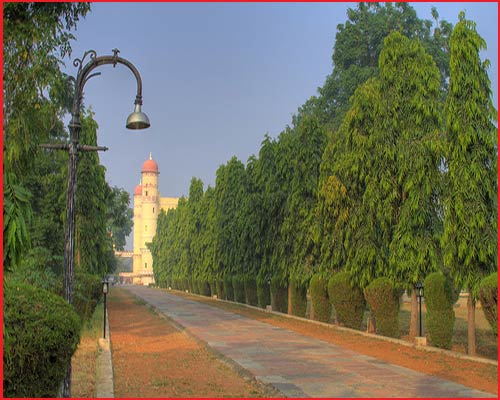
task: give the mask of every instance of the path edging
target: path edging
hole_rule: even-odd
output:
[[[106,311],[106,331],[108,334],[107,339],[99,338],[99,352],[97,360],[96,383],[96,398],[114,398],[114,379],[112,359],[111,334],[109,327],[108,313]]]

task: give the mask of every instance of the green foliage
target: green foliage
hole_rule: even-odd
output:
[[[102,282],[99,276],[81,272],[77,272],[74,277],[75,289],[73,305],[78,314],[83,321],[88,320],[92,315],[98,303],[102,296]]]
[[[231,301],[235,301],[235,297],[233,287],[233,281],[231,276],[229,275],[225,275],[223,279],[223,290],[225,295],[224,299]]]
[[[496,272],[489,275],[482,280],[480,285],[479,292],[479,299],[480,299],[482,308],[486,318],[490,324],[495,335],[498,335],[498,273]]]
[[[208,282],[202,279],[198,279],[200,280],[197,280],[197,285],[198,289],[197,293],[204,296],[210,296],[210,286]]]
[[[232,277],[232,283],[234,294],[234,301],[245,304],[245,296],[244,277],[241,275],[236,275]]]
[[[381,277],[376,279],[365,288],[365,297],[374,316],[378,333],[384,336],[393,337],[399,337],[399,319],[398,321],[400,291],[394,287],[388,278]]]
[[[224,284],[224,280],[222,279],[217,279],[216,282],[216,292],[218,296],[219,299],[224,299],[226,298],[225,293]]]
[[[284,313],[287,313],[288,305],[288,285],[284,284],[282,279],[277,276],[273,276],[271,280],[270,286],[272,306],[272,310]]]
[[[407,3],[371,3],[361,2],[354,8],[347,9],[347,22],[337,25],[337,30],[332,58],[334,68],[331,74],[327,76],[325,83],[318,90],[319,94],[309,99],[299,110],[299,119],[306,115],[316,115],[322,123],[333,130],[337,130],[341,124],[350,106],[350,98],[358,87],[371,78],[376,77],[378,73],[377,64],[384,40],[391,32],[396,31],[409,38],[420,40],[427,52],[431,54],[441,73],[441,85],[444,91],[446,87],[446,80],[449,75],[449,66],[448,41],[452,26],[449,22],[440,20],[437,10],[433,10],[434,23],[429,20],[420,20],[412,6]]]
[[[480,51],[486,48],[486,44],[477,32],[474,22],[466,20],[463,12],[450,38],[450,76],[449,93],[446,103],[446,138],[445,149],[447,166],[444,226],[442,241],[445,265],[449,268],[457,286],[467,288],[477,297],[478,285],[483,277],[497,270],[497,225],[498,221],[497,140],[498,131],[495,125],[497,113],[493,106],[491,95],[491,85],[487,72],[489,61],[481,62]]]
[[[59,386],[65,375],[68,364],[79,343],[80,319],[71,306],[60,297],[46,290],[34,287],[16,280],[4,279],[4,288],[4,395],[8,397],[56,397]]]
[[[253,306],[257,306],[258,304],[257,289],[257,283],[255,278],[248,275],[244,277],[244,282],[245,300],[246,304],[252,305]]]
[[[129,207],[130,203],[130,195],[123,189],[122,189],[115,186],[110,189],[106,200],[107,214],[107,229],[112,238],[113,244],[118,251],[123,251],[126,243],[126,237],[131,233],[133,224],[133,210]]]
[[[447,349],[451,349],[452,345],[453,332],[453,328],[455,320],[455,316],[453,308],[453,295],[451,282],[440,272],[436,272],[428,275],[423,283],[425,290],[425,300],[427,308],[427,326],[431,342],[434,346]]]
[[[291,299],[291,313],[296,316],[305,317],[307,305],[307,285],[299,281],[291,279],[290,283]]]
[[[323,322],[330,322],[331,313],[332,311],[331,304],[329,300],[328,291],[328,281],[320,274],[316,274],[312,276],[309,284],[309,288],[313,310],[314,310],[314,319]]]
[[[366,303],[361,289],[357,286],[352,286],[349,273],[345,272],[340,272],[333,275],[328,282],[328,294],[330,301],[336,312],[338,322],[347,327],[360,330],[363,319],[364,313],[366,307]]]

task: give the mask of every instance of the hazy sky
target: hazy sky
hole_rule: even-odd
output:
[[[150,118],[151,128],[144,131],[130,131],[125,128],[126,117],[132,112],[136,89],[136,80],[125,66],[104,66],[99,69],[102,75],[92,79],[85,86],[85,104],[91,106],[99,125],[98,144],[111,149],[99,155],[107,170],[107,180],[111,185],[122,187],[132,195],[134,187],[139,183],[141,166],[151,152],[160,169],[159,188],[163,197],[176,197],[188,194],[191,177],[201,178],[205,185],[214,185],[216,169],[235,155],[244,162],[253,154],[257,154],[265,134],[275,137],[285,128],[299,107],[323,85],[326,77],[332,70],[332,55],[337,25],[346,21],[346,9],[356,7],[356,3],[139,3],[92,3],[92,11],[78,23],[72,58],[80,58],[86,50],[93,49],[100,55],[112,54],[112,49],[119,48],[120,56],[132,62],[139,69],[143,83],[143,110]],[[431,19],[431,7],[436,6],[441,18],[456,24],[460,10],[465,10],[467,18],[477,22],[477,30],[487,43],[488,49],[483,55],[492,62],[489,72],[497,108],[498,66],[498,3],[435,3],[411,3],[420,18]],[[75,76],[76,70],[69,59],[66,63],[68,73]]]

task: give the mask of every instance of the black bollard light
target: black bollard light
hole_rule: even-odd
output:
[[[415,287],[417,291],[417,296],[419,299],[419,336],[422,337],[422,298],[424,295],[424,288],[422,283],[419,279]]]

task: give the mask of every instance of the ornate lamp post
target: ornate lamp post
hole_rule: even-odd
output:
[[[129,116],[126,123],[127,129],[144,129],[150,126],[149,118],[141,111],[142,101],[142,82],[139,72],[131,62],[118,56],[119,50],[113,49],[113,55],[97,57],[96,51],[86,51],[82,59],[75,59],[73,65],[78,68],[77,78],[72,78],[75,83],[75,92],[73,102],[72,117],[68,126],[70,133],[70,143],[66,145],[46,146],[47,147],[67,149],[69,154],[68,173],[68,183],[66,201],[66,218],[63,288],[65,300],[72,304],[74,293],[74,255],[76,207],[77,168],[79,151],[87,151],[108,150],[103,147],[99,147],[80,145],[79,141],[81,129],[80,117],[84,86],[89,79],[100,74],[91,72],[101,65],[111,64],[114,68],[118,63],[124,65],[132,71],[137,81],[137,90],[134,110]],[[68,368],[63,388],[63,397],[70,397],[71,364]],[[89,61],[83,66],[84,60],[88,55]]]

